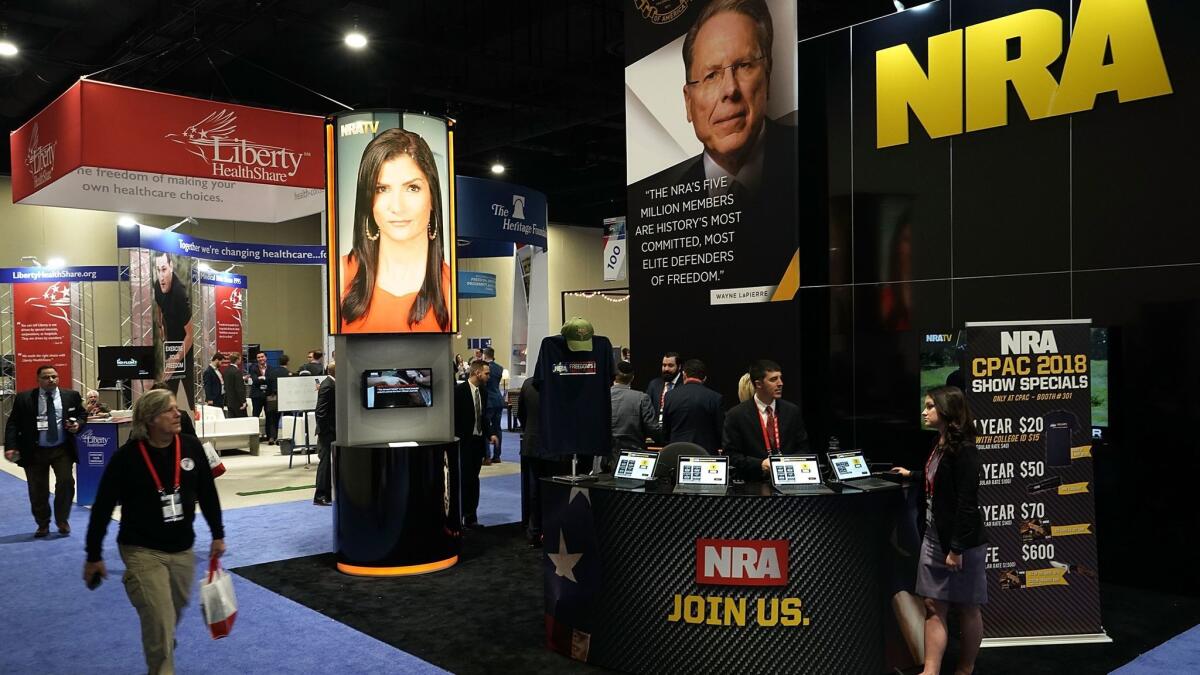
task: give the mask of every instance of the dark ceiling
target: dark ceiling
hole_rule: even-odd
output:
[[[0,58],[0,118],[7,132],[19,127],[81,76],[123,63],[93,78],[126,85],[297,112],[325,114],[342,109],[332,99],[352,107],[393,107],[447,115],[457,119],[456,160],[460,174],[490,177],[489,166],[498,159],[509,168],[503,179],[546,192],[552,221],[599,227],[602,218],[625,213],[623,45],[623,10],[635,0],[397,0],[391,1],[247,0],[0,0],[0,30],[22,49],[17,58]],[[891,0],[800,0],[798,13],[802,36],[813,35],[893,11]],[[341,39],[355,25],[371,39],[365,51],[349,51]],[[8,137],[4,134],[2,172],[8,173]]]

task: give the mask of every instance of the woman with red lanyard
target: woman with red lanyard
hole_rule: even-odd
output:
[[[180,435],[180,414],[174,396],[166,390],[150,390],[135,402],[130,440],[114,453],[102,476],[88,529],[83,577],[89,588],[94,588],[108,575],[102,556],[103,542],[115,505],[121,503],[122,513],[117,540],[119,552],[127,568],[122,579],[128,596],[140,618],[144,656],[151,675],[173,673],[174,633],[194,584],[195,557],[193,553],[195,504],[198,500],[212,535],[210,557],[220,557],[225,551],[221,509],[211,470],[200,442],[193,436]]]
[[[916,591],[924,600],[926,614],[924,634],[925,660],[922,675],[938,675],[947,643],[947,615],[951,604],[959,610],[962,637],[956,675],[965,675],[973,671],[983,632],[981,605],[988,602],[984,563],[986,543],[982,515],[977,502],[980,467],[979,454],[974,442],[975,432],[973,420],[961,390],[951,385],[932,389],[926,395],[922,417],[925,425],[939,431],[939,436],[927,462],[923,476],[926,499],[925,533],[919,560]],[[906,477],[914,475],[907,469],[897,466],[894,471]]]

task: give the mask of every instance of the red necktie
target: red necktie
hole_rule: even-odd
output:
[[[772,445],[768,450],[778,450],[779,441],[779,437],[776,418],[773,413],[773,407],[766,407],[767,419],[768,435]]]

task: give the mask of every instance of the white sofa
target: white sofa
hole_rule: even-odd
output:
[[[212,441],[217,449],[248,448],[251,454],[259,455],[260,418],[255,417],[225,418],[223,409],[205,405],[201,407],[201,418],[195,421],[196,432],[201,441]]]

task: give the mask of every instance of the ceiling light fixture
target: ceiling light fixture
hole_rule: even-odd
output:
[[[492,165],[490,169],[492,174],[500,175],[506,172],[506,168],[501,162],[497,162]]]
[[[23,256],[19,259],[24,262],[29,262],[32,266],[37,267],[41,267],[42,265],[36,256]]]
[[[125,228],[130,228],[135,227],[138,223],[133,217],[125,215],[127,216],[121,216],[118,220],[118,226]]]
[[[345,36],[344,41],[347,46],[357,50],[365,48],[368,43],[367,37],[356,29]]]
[[[58,269],[62,268],[66,266],[65,260],[60,257],[51,257],[46,266],[52,269]]]
[[[0,24],[0,57],[6,57],[10,58],[16,56],[19,52],[17,45],[9,39],[8,35],[7,24]]]
[[[182,225],[187,224],[193,225],[197,225],[198,221],[192,217],[187,217],[165,228],[165,232],[171,232],[175,230]]]

